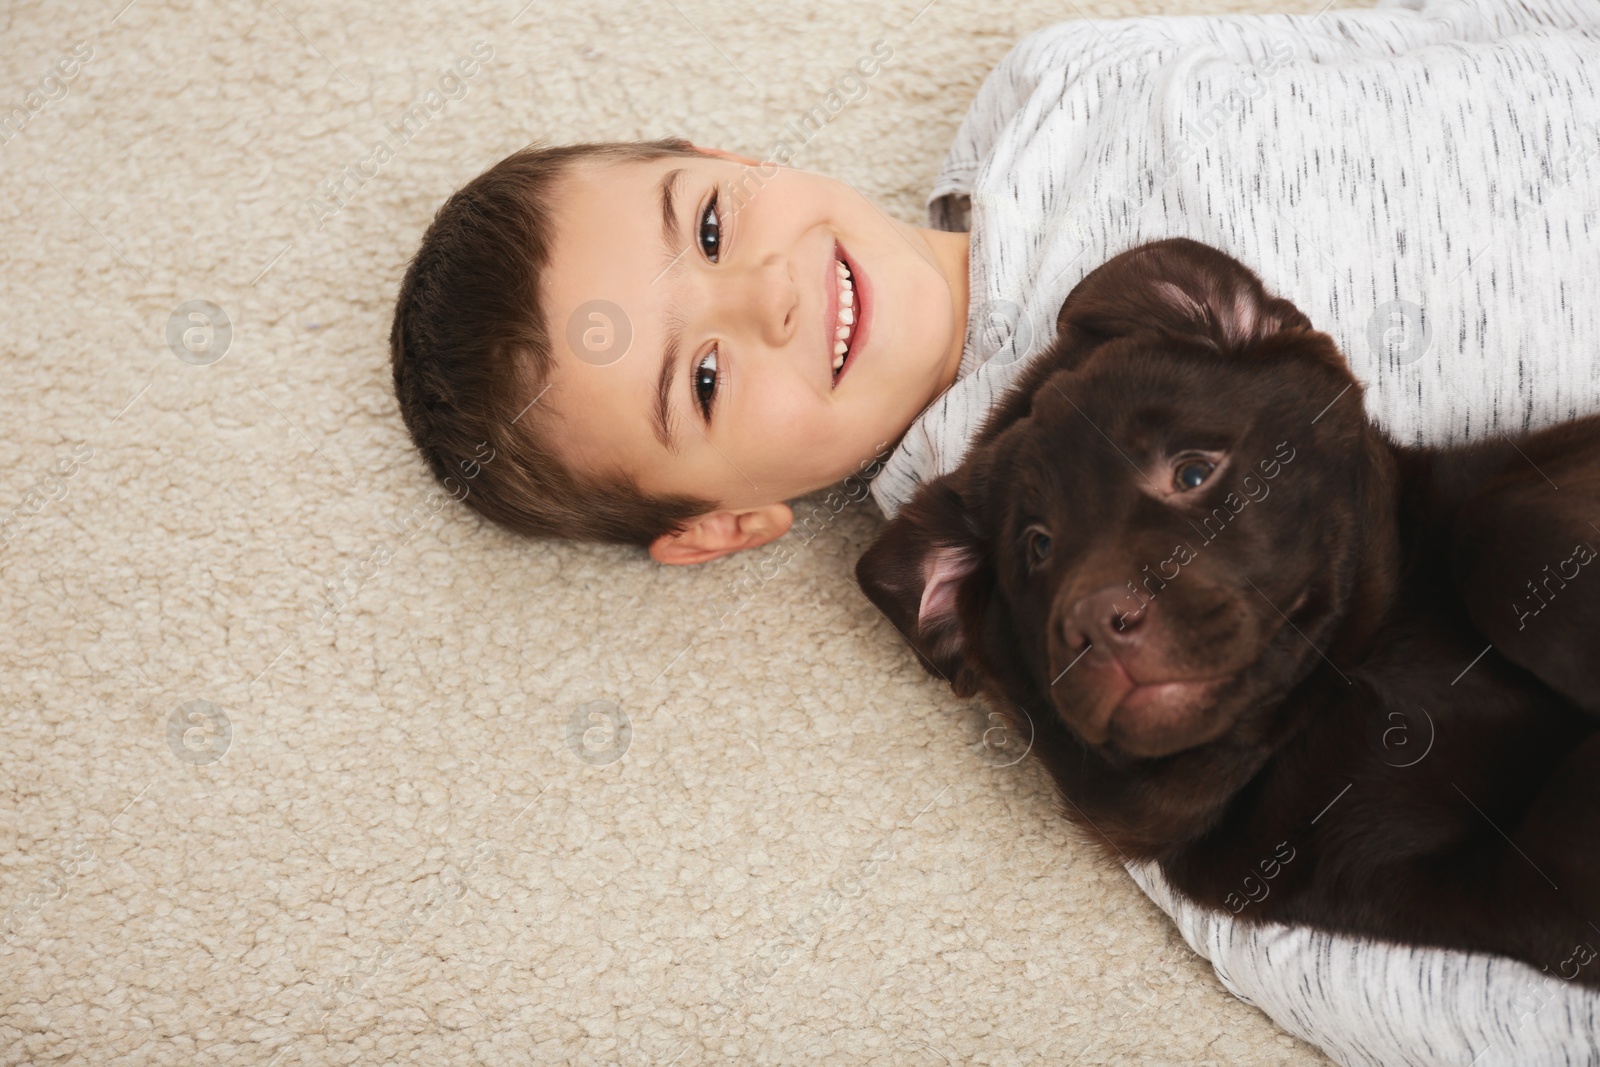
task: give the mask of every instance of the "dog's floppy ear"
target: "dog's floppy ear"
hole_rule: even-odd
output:
[[[961,470],[923,485],[856,563],[857,582],[870,601],[879,608],[921,656],[925,669],[947,681],[958,696],[971,697],[979,688],[980,676],[971,659],[960,613],[962,587],[969,582],[987,582],[988,562],[959,487]]]
[[[1057,318],[1058,339],[1068,350],[1082,355],[1107,340],[1153,329],[1198,340],[1224,353],[1240,350],[1286,329],[1312,329],[1311,323],[1291,302],[1268,294],[1257,275],[1239,261],[1210,246],[1185,238],[1173,238],[1142,245],[1115,256],[1086,276],[1067,297]]]

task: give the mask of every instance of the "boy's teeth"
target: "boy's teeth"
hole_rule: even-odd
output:
[[[836,330],[832,364],[833,371],[838,371],[842,366],[847,354],[855,319],[853,280],[846,265],[836,257],[835,264],[839,288]]]

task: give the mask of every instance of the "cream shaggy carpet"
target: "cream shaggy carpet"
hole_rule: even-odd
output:
[[[685,569],[660,567],[636,550],[517,541],[439,494],[410,450],[389,387],[386,338],[397,279],[432,211],[450,189],[525,142],[680,135],[758,155],[881,37],[895,53],[862,98],[807,144],[796,164],[839,176],[912,221],[979,79],[1024,32],[1066,17],[1295,9],[1282,2],[1059,0],[854,0],[746,5],[697,0],[314,3],[309,0],[30,0],[0,12],[0,109],[22,109],[0,136],[3,352],[0,526],[4,784],[0,800],[0,1057],[6,1064],[1102,1064],[1300,1064],[1326,1061],[1228,993],[1120,869],[1101,867],[1056,814],[1041,771],[985,755],[983,710],[943,691],[853,586],[852,565],[881,523],[869,503],[849,506],[779,567],[761,554]],[[402,139],[388,131],[433,90],[440,105]],[[384,136],[404,146],[374,169],[371,147]]]

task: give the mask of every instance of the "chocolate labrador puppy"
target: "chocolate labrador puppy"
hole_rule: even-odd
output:
[[[1034,745],[1074,818],[1110,858],[1155,860],[1181,894],[1244,920],[1286,922],[1403,943],[1499,953],[1600,988],[1600,524],[1600,417],[1458,449],[1402,447],[1365,418],[1361,389],[1333,341],[1235,259],[1191,240],[1144,244],[1101,265],[1072,291],[1059,313],[1056,338],[988,417],[959,470],[922,486],[856,565],[861,588],[959,696],[983,692]]]

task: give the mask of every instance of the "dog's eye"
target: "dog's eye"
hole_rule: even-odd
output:
[[[1193,490],[1205,483],[1215,469],[1215,465],[1202,459],[1189,459],[1181,463],[1174,469],[1173,488],[1181,492]]]
[[[1042,564],[1049,558],[1053,542],[1050,534],[1041,527],[1035,526],[1029,528],[1026,537],[1027,558],[1030,565],[1035,566]]]

